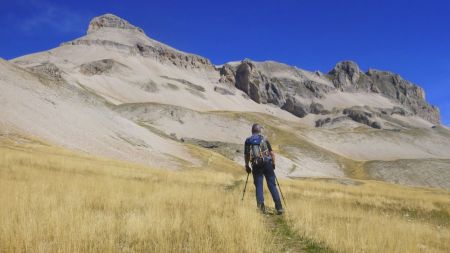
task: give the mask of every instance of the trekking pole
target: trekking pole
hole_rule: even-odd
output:
[[[247,176],[244,188],[243,193],[243,195],[241,201],[245,200],[244,199],[244,197],[246,190],[246,188],[249,176],[250,173],[248,173]]]
[[[284,204],[287,209],[287,207],[286,202],[283,194],[279,183],[277,178],[275,174],[275,176],[276,182],[280,191]]]

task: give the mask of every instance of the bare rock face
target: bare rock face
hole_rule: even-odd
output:
[[[323,105],[319,103],[315,102],[312,102],[310,105],[310,110],[309,108],[310,113],[317,114],[323,114],[323,115],[331,113],[327,110],[325,110]]]
[[[60,82],[63,81],[62,72],[55,64],[51,63],[46,63],[32,67],[31,68],[32,71],[45,77],[56,82]]]
[[[236,87],[240,89],[250,96],[251,99],[258,103],[261,103],[261,91],[259,86],[261,81],[260,78],[256,72],[254,65],[249,61],[245,61],[236,69]]]
[[[281,108],[295,115],[296,116],[301,118],[306,116],[309,112],[307,107],[303,104],[295,99],[295,97],[288,97],[286,100],[286,102]]]
[[[344,61],[337,64],[329,73],[336,88],[346,92],[358,91],[371,92],[380,94],[390,99],[403,105],[410,110],[416,115],[425,119],[434,124],[440,124],[439,109],[428,104],[425,99],[425,93],[423,89],[416,85],[404,79],[399,75],[391,72],[369,69],[367,73],[361,73],[356,63],[349,61]]]
[[[315,121],[315,127],[321,127],[325,125],[330,123],[332,121],[330,117],[326,117],[328,118],[319,119]]]
[[[100,29],[105,28],[113,28],[122,29],[133,30],[141,33],[145,33],[142,29],[131,24],[127,21],[119,17],[112,14],[104,14],[104,15],[96,17],[92,19],[89,25],[87,33],[92,33]]]
[[[372,128],[381,129],[381,125],[379,122],[372,120],[373,115],[369,112],[364,111],[360,109],[354,108],[347,108],[343,110],[343,114],[348,116],[351,119],[356,122],[372,127]]]
[[[331,92],[359,92],[376,93],[386,97],[396,103],[401,104],[405,113],[399,112],[401,116],[412,116],[405,111],[410,111],[414,114],[434,124],[440,124],[440,117],[438,108],[432,106],[426,102],[424,92],[422,88],[403,79],[398,74],[370,69],[365,73],[361,72],[357,64],[351,61],[341,61],[326,75],[316,72],[312,75],[306,75],[301,71],[293,67],[273,62],[266,62],[260,63],[244,60],[238,65],[233,66],[226,64],[218,70],[221,76],[220,81],[229,83],[234,81],[235,86],[246,93],[251,99],[258,103],[271,103],[300,117],[305,117],[308,113],[319,114],[326,114],[331,113],[318,104],[302,104],[297,98],[306,98],[302,101],[319,100]],[[355,113],[350,113],[349,116],[359,121],[365,121]],[[317,78],[331,81],[333,86],[323,84]],[[379,124],[370,122],[369,126],[379,129]],[[280,75],[280,71],[285,74]]]
[[[427,120],[434,124],[440,124],[440,114],[438,108],[427,103],[425,99],[425,91],[420,87],[407,81],[400,77],[400,75],[385,71],[380,71],[372,69],[369,69],[365,76],[370,78],[372,87],[375,89],[381,94],[403,105],[407,108],[411,110],[414,114]]]
[[[187,69],[187,68],[194,69],[200,69],[200,68],[213,70],[214,68],[209,59],[199,56],[192,54],[188,54],[177,51],[167,47],[156,46],[152,45],[148,45],[137,43],[135,47],[130,48],[130,50],[133,54],[136,53],[141,55],[144,57],[156,57],[160,62],[173,64],[173,65]]]
[[[218,69],[220,73],[221,78],[220,76],[219,82],[224,83],[229,83],[234,85],[236,80],[235,81],[235,76],[236,74],[234,69],[229,64],[225,64],[220,68]]]
[[[104,47],[112,50],[116,50],[131,56],[140,55],[144,57],[153,58],[164,64],[174,65],[181,68],[188,69],[204,69],[213,71],[214,67],[207,58],[192,54],[182,52],[144,36],[145,34],[142,29],[131,24],[125,20],[112,14],[107,14],[93,18],[91,21],[88,28],[87,35],[92,34],[103,29],[115,29],[119,36],[112,36],[114,33],[101,34],[101,36],[89,36],[60,44],[63,46],[99,46]],[[133,34],[127,33],[121,33],[124,31],[136,31],[136,38],[134,41],[131,37],[128,44],[124,40],[116,39],[122,36],[133,36]]]
[[[315,98],[322,98],[334,88],[332,87],[307,78],[302,71],[290,66],[273,62],[257,63],[247,59],[237,65],[233,66],[226,64],[219,69],[221,75],[220,82],[233,82],[237,88],[243,91],[253,100],[258,103],[271,103],[299,117],[305,117],[308,113],[323,114],[329,113],[320,103],[304,104],[297,98],[305,98],[305,101]],[[290,79],[289,75],[272,75],[273,72],[281,72],[291,73],[294,77]]]
[[[340,115],[342,116],[332,116],[324,118],[321,118],[315,121],[315,127],[324,127],[328,125],[330,125],[332,126],[337,123],[345,121],[349,119],[349,117],[345,115]],[[381,129],[381,124],[380,127]]]
[[[331,91],[332,87],[319,83],[314,80],[308,80],[300,70],[290,66],[273,62],[257,63],[246,59],[236,66],[226,64],[219,69],[221,76],[220,80],[233,81],[236,87],[244,92],[253,100],[258,103],[270,103],[278,106],[283,109],[288,111],[299,117],[305,117],[310,110],[310,104],[304,104],[299,100],[294,97],[306,98],[306,100],[314,98],[321,98],[327,93]],[[321,113],[326,111],[320,105],[313,104],[312,109],[313,113]],[[292,74],[294,78],[290,78],[289,75],[272,75],[273,72],[281,72],[285,71]]]
[[[382,124],[374,119],[374,114],[365,110],[364,108],[355,106],[356,107],[345,108],[347,109],[341,110],[342,114],[329,115],[325,118],[321,118],[315,121],[315,127],[323,127],[327,125],[332,125],[336,123],[348,120],[351,120],[358,123],[369,126],[369,127],[377,129],[382,129]]]
[[[395,106],[392,110],[391,115],[396,114],[403,116],[407,116],[408,113],[403,108]]]
[[[338,62],[331,71],[326,74],[301,70],[295,67],[270,61],[266,62],[254,62],[250,60],[243,60],[240,64],[232,63],[216,68],[207,58],[182,52],[144,36],[143,30],[112,14],[106,14],[95,18],[90,23],[88,29],[88,36],[62,44],[72,46],[83,46],[104,47],[128,55],[134,56],[138,55],[154,59],[164,64],[175,66],[182,69],[208,71],[216,71],[220,73],[219,83],[234,86],[242,91],[255,102],[265,104],[270,103],[288,111],[299,117],[303,117],[310,113],[323,115],[331,113],[320,105],[320,100],[326,98],[329,93],[344,92],[350,93],[355,92],[375,93],[385,97],[400,105],[404,110],[420,117],[436,125],[440,124],[439,110],[426,102],[424,92],[422,88],[405,80],[398,75],[390,72],[369,69],[367,73],[362,72],[357,64],[352,61],[346,61]],[[80,67],[81,72],[90,75],[94,75],[109,72],[116,64],[105,60],[94,63],[90,63]],[[136,39],[125,39],[119,36],[133,36],[133,33],[123,32],[124,31],[135,31]],[[225,89],[215,89],[218,93],[229,94]],[[103,29],[108,29],[107,33],[95,33]]]
[[[215,86],[214,89],[214,91],[220,94],[225,95],[234,95],[236,94],[232,91],[226,88],[222,87]]]
[[[344,61],[337,63],[335,67],[329,72],[329,75],[331,75],[334,86],[339,89],[343,90],[347,88],[351,88],[355,86],[358,81],[360,77],[360,72],[359,67],[355,62],[349,61]]]
[[[235,84],[237,88],[243,91],[248,94],[251,99],[258,103],[270,103],[281,106],[285,103],[284,95],[278,84],[270,81],[268,77],[256,69],[256,66],[252,62],[248,60],[244,60],[237,68],[235,76]]]
[[[81,65],[80,68],[80,72],[86,75],[90,76],[95,75],[99,75],[105,73],[109,73],[114,67],[123,66],[125,66],[119,63],[112,59],[102,59],[104,60],[100,60],[87,63]]]

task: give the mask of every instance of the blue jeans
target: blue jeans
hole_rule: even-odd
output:
[[[281,208],[281,203],[279,194],[277,189],[276,182],[276,178],[271,160],[258,167],[254,167],[252,170],[254,182],[256,190],[256,199],[258,206],[264,204],[263,183],[263,177],[267,178],[266,179],[267,185],[270,192],[272,196],[272,198],[275,203],[276,208]]]

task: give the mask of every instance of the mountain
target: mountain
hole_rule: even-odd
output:
[[[279,156],[277,168],[280,175],[293,178],[306,176],[331,177],[370,178],[411,185],[450,188],[450,131],[440,124],[439,110],[427,103],[423,89],[394,73],[370,69],[363,73],[353,61],[341,61],[329,73],[312,72],[272,61],[258,62],[247,59],[215,66],[207,58],[180,51],[148,37],[142,29],[112,14],[106,14],[92,19],[85,36],[62,44],[56,48],[6,61],[0,60],[0,134],[10,136],[26,136],[92,154],[121,159],[168,169],[177,169],[189,167],[203,167],[213,169],[237,169],[242,163],[242,141],[248,136],[251,124],[256,121],[262,123]],[[223,168],[218,168],[212,161],[212,156],[224,159]]]
[[[245,59],[241,64],[225,65],[221,70],[226,79],[250,96],[255,102],[275,104],[299,117],[304,117],[309,113],[326,115],[334,109],[341,107],[359,105],[355,100],[360,96],[366,96],[376,94],[367,105],[374,108],[378,107],[377,113],[388,114],[398,113],[418,116],[434,124],[440,124],[439,109],[426,103],[424,89],[401,78],[398,74],[370,69],[365,73],[361,72],[357,64],[351,61],[341,61],[327,74],[323,74],[317,71],[312,73],[279,63],[273,62],[256,63]],[[381,128],[381,124],[369,124],[368,120],[357,119],[350,114],[349,118],[376,128]],[[354,98],[347,100],[342,97],[349,96]],[[364,117],[364,115],[358,115],[359,118]],[[387,98],[390,101],[381,101]],[[338,101],[331,99],[337,97]],[[393,108],[389,111],[382,110]]]

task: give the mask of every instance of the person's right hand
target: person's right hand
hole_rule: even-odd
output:
[[[248,164],[246,166],[245,165],[246,171],[248,174],[251,173],[251,169],[249,165]]]

